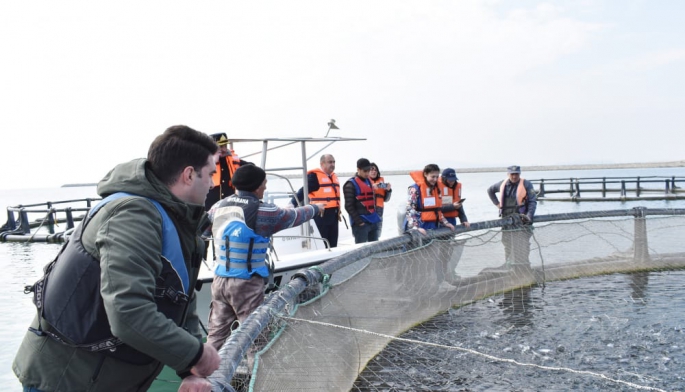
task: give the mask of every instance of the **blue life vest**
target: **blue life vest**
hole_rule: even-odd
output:
[[[109,202],[124,197],[141,197],[136,195],[121,192],[110,195],[91,209],[86,219],[77,228],[54,260],[46,267],[44,276],[26,291],[34,293],[34,302],[40,315],[49,324],[44,331],[39,323],[39,329],[28,328],[33,332],[41,336],[46,335],[64,344],[94,352],[101,352],[127,362],[139,365],[151,363],[154,359],[125,344],[112,334],[100,292],[100,261],[89,254],[81,243],[83,231],[97,211]],[[178,325],[182,324],[189,301],[189,278],[177,230],[167,213],[157,201],[147,198],[158,210],[162,218],[162,246],[160,258],[162,263],[162,270],[156,280],[155,301],[159,311]]]
[[[255,233],[254,229],[260,201],[254,195],[241,193],[240,195],[234,195],[222,200],[215,211],[213,227],[213,235],[215,239],[215,250],[218,264],[215,269],[215,275],[223,277],[239,278],[247,280],[256,274],[265,278],[269,278],[269,267],[267,261],[267,253],[270,243],[269,239]]]
[[[374,224],[378,223],[382,220],[375,210],[375,198],[373,189],[371,183],[368,179],[361,179],[358,175],[347,180],[355,186],[355,197],[359,204],[355,204],[355,208],[364,222],[368,224]],[[355,224],[353,217],[349,215],[350,222],[351,226]]]

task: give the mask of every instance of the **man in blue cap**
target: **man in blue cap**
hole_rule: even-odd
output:
[[[532,225],[537,204],[536,193],[531,182],[520,177],[521,170],[520,166],[512,165],[507,168],[508,178],[492,185],[487,191],[491,200],[499,209],[501,218],[505,218],[515,216],[514,225],[506,225],[502,227],[502,240],[505,250],[506,267],[518,265],[529,266],[530,240],[533,230]],[[495,194],[499,192],[499,200]]]

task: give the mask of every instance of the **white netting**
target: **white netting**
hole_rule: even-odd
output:
[[[251,391],[328,391],[493,390],[538,390],[542,386],[526,388],[533,379],[547,378],[557,381],[544,383],[548,390],[564,390],[572,387],[623,390],[673,388],[650,369],[632,365],[628,371],[620,366],[605,368],[590,366],[564,357],[563,350],[554,355],[545,350],[556,351],[562,344],[530,351],[511,342],[496,344],[499,337],[516,332],[527,324],[508,317],[496,328],[482,336],[463,326],[464,318],[480,306],[478,301],[486,298],[499,304],[498,312],[515,309],[525,289],[527,298],[539,296],[533,289],[560,287],[569,279],[610,274],[683,269],[685,263],[685,217],[675,216],[637,218],[629,216],[539,223],[534,228],[505,226],[508,230],[493,228],[473,231],[442,239],[398,242],[391,246],[381,243],[370,245],[358,260],[334,272],[323,294],[314,300],[296,306],[292,301],[272,315],[270,332],[273,339],[257,358],[254,374],[249,378]],[[611,292],[598,292],[585,302],[573,299],[583,297],[583,280],[572,281],[581,292],[570,299],[578,305],[561,312],[570,315],[595,303],[616,300]],[[228,362],[212,379],[219,385],[228,385],[222,374],[232,374],[236,364]],[[503,374],[508,374],[505,382],[493,382]],[[504,240],[511,248],[506,260]],[[487,370],[486,364],[495,364],[496,370]],[[483,339],[493,344],[472,344]],[[518,369],[507,373],[504,366]],[[557,301],[565,302],[561,294]],[[563,327],[557,334],[565,334]]]

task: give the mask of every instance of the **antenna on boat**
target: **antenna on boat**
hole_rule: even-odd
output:
[[[327,125],[329,126],[328,130],[325,136],[326,137],[328,137],[328,135],[331,129],[339,129],[335,124],[335,120],[333,119],[331,119],[328,123]]]

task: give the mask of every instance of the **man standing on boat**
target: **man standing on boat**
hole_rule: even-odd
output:
[[[212,300],[209,318],[208,342],[218,351],[234,329],[264,301],[264,291],[270,272],[267,262],[267,253],[270,236],[284,229],[300,225],[324,211],[323,204],[315,204],[294,208],[280,208],[273,204],[261,202],[267,183],[265,171],[251,163],[240,167],[234,174],[233,183],[237,190],[236,194],[222,200],[211,209],[209,215],[213,223],[212,227],[218,263],[212,285]]]
[[[146,391],[165,365],[175,369],[182,379],[179,391],[209,391],[212,385],[205,378],[218,368],[220,359],[216,350],[210,344],[203,344],[196,310],[194,289],[202,259],[202,242],[197,233],[209,224],[204,208],[205,197],[212,184],[217,146],[209,136],[185,126],[172,126],[155,139],[150,146],[147,159],[138,159],[117,166],[98,183],[98,194],[104,198],[75,230],[54,261],[46,267],[44,277],[26,291],[32,291],[38,311],[15,357],[13,369],[26,391]]]
[[[326,206],[323,216],[316,216],[314,220],[322,238],[326,239],[332,248],[337,246],[339,231],[339,222],[341,218],[340,185],[338,178],[334,172],[335,168],[335,158],[329,154],[325,154],[320,157],[320,168],[310,170],[307,175],[308,195],[310,202],[322,203]],[[302,205],[304,199],[303,188],[300,188],[297,193],[297,199],[299,203],[292,197],[291,204],[295,206]]]
[[[532,226],[537,204],[536,193],[531,182],[520,177],[521,167],[514,165],[507,168],[508,178],[492,185],[487,191],[490,198],[494,205],[498,207],[502,218],[514,217],[514,224],[502,226],[502,241],[504,245],[506,266],[530,266],[529,256],[530,250],[530,238],[533,232]],[[495,195],[499,192],[499,198]]]
[[[377,226],[381,219],[375,210],[375,201],[374,190],[368,177],[371,168],[371,164],[369,160],[365,158],[360,158],[357,162],[357,172],[355,176],[347,180],[343,187],[343,192],[345,199],[345,208],[350,217],[350,222],[355,240],[355,243],[362,243],[376,241],[378,240],[378,233]]]
[[[226,133],[215,133],[210,135],[219,147],[219,157],[216,164],[216,171],[212,178],[214,187],[209,192],[205,201],[205,208],[207,211],[217,202],[235,193],[235,188],[231,180],[236,170],[242,165],[249,163],[240,159],[233,149],[229,149],[229,142]]]

